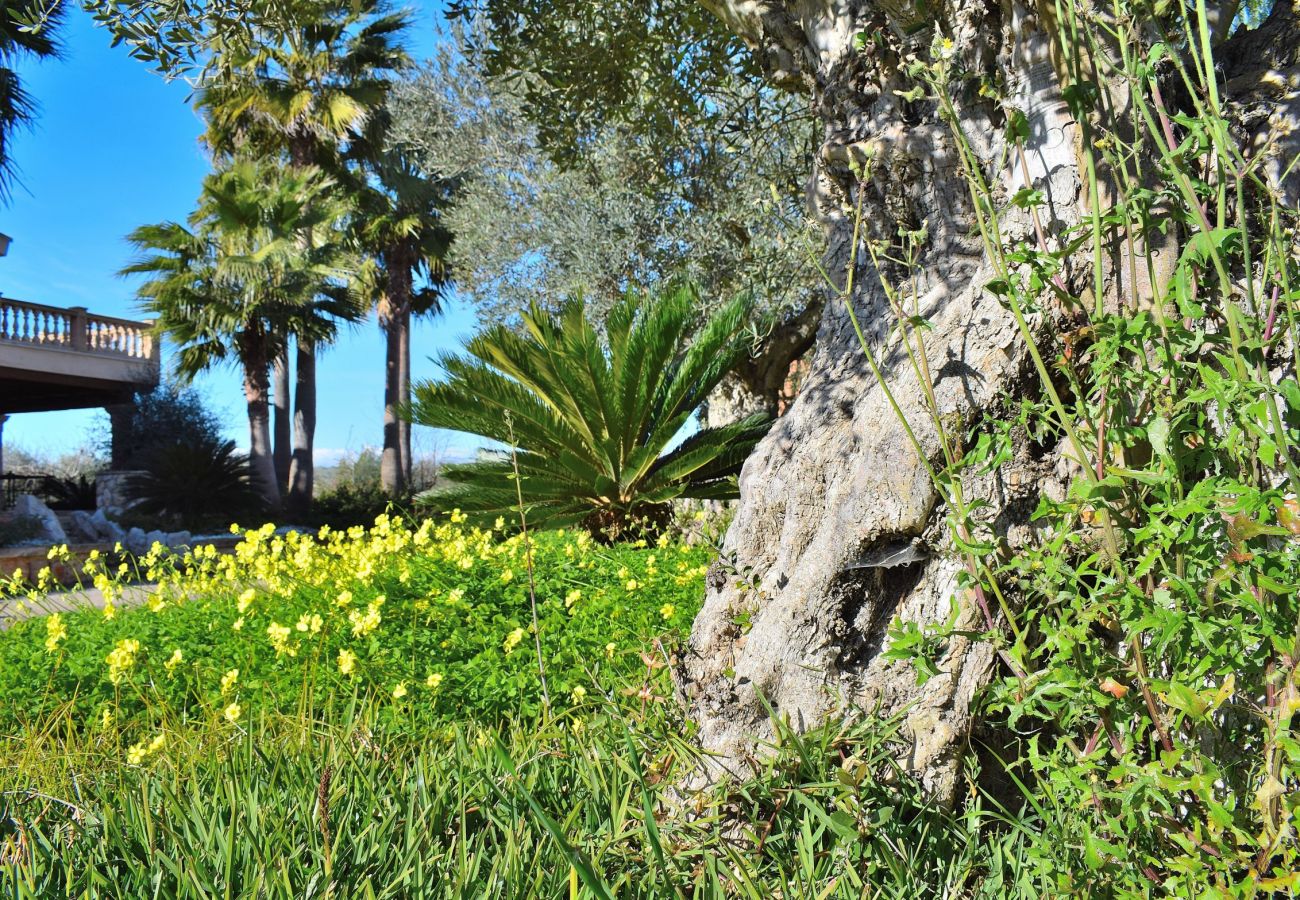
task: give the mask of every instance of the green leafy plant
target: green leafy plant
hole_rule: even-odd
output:
[[[237,453],[233,441],[210,437],[196,437],[191,440],[159,448],[144,459],[144,472],[130,479],[127,488],[133,502],[132,513],[163,516],[186,528],[222,527],[239,518],[261,510],[263,506],[260,494],[253,486],[248,456]]]
[[[986,287],[1013,315],[1037,379],[1030,396],[1009,399],[1013,422],[976,422],[969,436],[947,432],[923,366],[925,320],[905,313],[906,282],[917,234],[863,243],[879,271],[894,261],[905,276],[886,287],[902,341],[927,396],[927,413],[945,451],[930,473],[944,493],[953,547],[966,564],[958,584],[982,602],[984,634],[1004,664],[982,708],[1021,739],[1004,768],[1046,825],[1027,850],[1032,865],[1060,896],[1294,896],[1299,889],[1300,750],[1294,720],[1300,705],[1300,390],[1297,386],[1297,211],[1233,138],[1231,112],[1221,107],[1205,3],[1171,8],[1164,24],[1181,36],[1167,43],[1153,37],[1136,6],[1115,5],[1123,20],[1070,2],[1055,39],[1072,66],[1107,47],[1122,46],[1121,77],[1102,85],[1081,78],[1063,97],[1092,133],[1083,146],[1086,173],[1107,172],[1115,206],[1103,209],[1095,182],[1090,213],[1051,244],[1042,230],[1018,238],[954,109],[967,74],[936,36],[930,62],[913,62],[914,92],[946,109],[971,191],[975,223],[996,274]],[[1008,461],[1016,441],[1059,447],[1073,474],[1059,495],[1043,491],[1033,515],[1036,537],[1006,553],[1005,535],[963,492],[970,472],[995,472]],[[946,641],[961,634],[952,620],[941,627],[895,622],[887,657],[912,660],[919,681],[931,677]],[[1124,248],[1132,289],[1107,291],[1106,262],[1111,246]],[[1024,157],[1029,126],[1013,108],[1008,115],[1009,154]],[[1052,212],[1043,191],[1025,190],[1010,201],[1037,219]],[[1118,108],[1137,110],[1136,127],[1110,116]],[[1093,264],[1068,280],[1080,254]],[[1146,285],[1130,274],[1138,269],[1153,273]],[[878,366],[872,346],[861,340],[871,366]],[[1162,274],[1159,245],[1171,249]]]
[[[706,396],[747,351],[743,332],[750,304],[742,298],[726,305],[691,336],[694,291],[680,288],[653,295],[630,293],[605,318],[602,334],[587,317],[582,299],[572,299],[554,316],[534,307],[523,317],[523,334],[496,325],[472,339],[467,346],[470,356],[447,355],[440,360],[449,375],[443,382],[424,382],[415,388],[412,419],[419,424],[474,433],[516,449],[524,503],[530,520],[540,527],[577,523],[594,535],[613,540],[630,534],[639,523],[657,531],[670,517],[670,501],[680,498],[723,499],[737,496],[736,477],[747,455],[771,423],[766,415],[756,415],[727,426],[697,431],[673,446]],[[510,515],[517,501],[512,460],[505,456],[444,468],[447,486],[422,495],[424,501],[482,516]]]

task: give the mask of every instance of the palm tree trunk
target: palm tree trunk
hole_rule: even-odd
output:
[[[268,506],[273,509],[279,506],[281,496],[275,470],[272,449],[269,400],[270,384],[265,337],[259,334],[244,332],[239,337],[241,361],[244,371],[243,383],[246,400],[250,436],[249,453],[254,482]]]
[[[289,491],[286,506],[291,515],[304,516],[310,512],[314,489],[314,433],[316,425],[317,392],[316,387],[316,348],[314,344],[299,337],[297,345],[293,447],[289,481]]]
[[[387,296],[381,308],[380,321],[386,335],[385,392],[381,481],[385,493],[392,497],[401,497],[408,490],[409,448],[404,452],[403,428],[397,414],[399,406],[409,395],[409,358],[404,364],[404,338],[408,346],[405,352],[409,357],[409,329],[412,288],[411,267],[406,264],[407,255],[401,246],[391,248],[384,256],[387,269]],[[406,438],[409,442],[409,425]]]
[[[401,410],[409,407],[411,395],[410,355],[412,314],[409,303],[402,311],[399,321],[399,382],[398,397]],[[411,421],[398,410],[400,455],[405,486],[408,491],[414,490],[412,474],[413,464],[411,441]]]
[[[291,452],[290,369],[288,355],[287,340],[285,345],[275,357],[272,366],[272,385],[271,400],[273,411],[273,451],[275,474],[280,491],[286,490],[289,483],[289,475]]]
[[[381,458],[381,481],[384,492],[391,497],[399,497],[405,492],[404,471],[401,456],[401,444],[400,425],[396,415],[400,392],[400,332],[397,315],[381,321],[386,339],[385,380],[383,422],[383,444]]]

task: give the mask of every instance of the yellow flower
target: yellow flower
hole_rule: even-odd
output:
[[[501,574],[501,580],[507,583],[514,579],[514,575],[512,568],[506,568]]]
[[[345,607],[352,603],[353,595],[350,590],[343,590],[338,596],[335,601],[337,606]]]
[[[183,654],[181,649],[177,648],[173,652],[169,658],[164,664],[164,668],[170,672],[183,662]]]
[[[62,619],[61,614],[55,612],[46,619],[47,637],[45,644],[46,650],[51,653],[55,652],[60,642],[66,638],[68,633],[67,628]]]
[[[581,703],[585,697],[587,693],[583,686],[580,685],[573,688],[570,693],[573,703]]]
[[[155,753],[162,749],[166,743],[165,733],[160,733],[153,738],[148,746],[147,753]]]
[[[232,629],[236,631],[241,631],[244,625],[245,621],[244,616],[241,616],[232,623]]]
[[[662,607],[661,605],[659,612],[664,619],[670,619],[674,616],[676,609],[674,605],[670,603],[665,603]]]
[[[256,597],[256,591],[252,588],[248,588],[240,594],[237,600],[237,611],[242,614],[245,613]]]
[[[228,694],[235,686],[239,676],[239,669],[235,668],[228,671],[222,676],[220,684],[222,694]]]
[[[119,641],[114,648],[107,656],[105,660],[109,667],[109,679],[114,684],[120,683],[126,673],[134,666],[140,647],[139,641],[127,638]]]
[[[509,656],[522,640],[524,636],[524,629],[518,626],[506,636],[503,644],[505,653]]]
[[[567,594],[565,598],[565,603],[566,609],[571,609],[576,602],[580,599],[582,595],[580,590],[576,589],[572,589]]]
[[[228,721],[234,723],[241,717],[242,709],[238,702],[232,702],[223,709],[223,717]]]
[[[505,525],[505,522],[504,518],[499,516],[496,519],[494,523],[494,530],[500,531],[504,529]]]
[[[340,673],[346,676],[350,675],[354,672],[357,659],[356,655],[352,651],[345,649],[340,649],[337,659],[337,663]]]
[[[607,659],[613,659],[616,649],[616,643],[610,642],[605,645],[605,654]]]
[[[130,765],[138,765],[143,762],[146,752],[143,743],[138,743],[131,746],[127,752],[127,760]]]
[[[442,682],[444,676],[440,673],[430,673],[426,679],[426,687],[432,690],[436,690]]]
[[[352,626],[352,634],[356,637],[362,637],[371,633],[378,627],[382,620],[382,616],[379,610],[379,606],[385,599],[381,596],[367,606],[365,613],[355,610],[349,611],[349,620]]]
[[[459,603],[463,600],[465,591],[461,588],[457,588],[450,591],[447,597],[446,602],[450,605],[454,605]]]
[[[394,700],[399,700],[407,694],[407,685],[405,681],[397,683],[392,692],[392,696]]]
[[[639,582],[634,579],[629,579],[626,583],[626,590],[629,592],[634,592],[640,587]]]
[[[111,709],[106,707],[102,710],[100,727],[105,730],[113,726],[114,719],[114,715]]]
[[[114,618],[116,610],[114,603],[110,600],[106,600],[102,610],[103,617],[110,620]]]
[[[278,656],[285,654],[292,656],[296,655],[296,649],[289,645],[288,641],[291,631],[288,627],[272,621],[266,630],[272,645]]]
[[[300,632],[310,632],[314,634],[318,633],[322,630],[323,624],[323,620],[320,615],[314,614],[309,616],[305,614],[300,618],[296,624],[296,630]]]

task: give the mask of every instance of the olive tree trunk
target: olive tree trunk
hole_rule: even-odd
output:
[[[1035,388],[1024,342],[1010,313],[984,288],[996,275],[979,231],[954,125],[965,137],[1001,219],[1003,245],[1035,239],[1058,249],[1064,232],[1079,223],[1092,203],[1079,159],[1084,131],[1062,100],[1067,75],[1049,18],[1056,5],[941,3],[937,6],[849,0],[835,4],[715,0],[709,7],[750,44],[776,83],[809,93],[823,120],[823,139],[808,185],[809,206],[827,236],[826,270],[842,289],[829,294],[807,376],[795,402],[764,439],[742,470],[740,502],[682,663],[682,686],[705,748],[717,752],[720,767],[735,765],[773,733],[772,714],[804,729],[849,706],[902,716],[907,762],[938,797],[952,799],[958,787],[960,751],[973,725],[973,702],[998,664],[991,646],[960,637],[947,644],[937,675],[920,687],[909,665],[885,659],[888,625],[896,617],[920,623],[943,622],[956,600],[960,627],[982,632],[988,621],[971,592],[958,590],[959,559],[951,547],[940,497],[888,397],[868,366],[848,312],[850,304],[925,457],[938,464],[939,442],[882,286],[882,278],[900,286],[919,306],[934,394],[946,432],[963,435],[979,418],[1002,415],[1002,398],[1023,396]],[[966,497],[988,503],[982,514],[1011,550],[1029,538],[1028,519],[1042,490],[1059,490],[1070,471],[1057,452],[1027,446],[997,472],[965,483]],[[1294,28],[1290,25],[1245,54],[1225,47],[1224,60],[1249,56],[1257,73],[1236,87],[1245,95],[1267,81],[1269,67],[1282,70],[1279,83],[1296,83]],[[926,232],[913,270],[877,272],[853,246],[858,226],[863,240],[897,241],[900,229]],[[930,62],[933,47],[968,74],[953,90],[952,121],[906,71],[914,61]],[[1107,252],[1104,275],[1106,297],[1152,294],[1152,284],[1133,283],[1125,266]],[[1004,144],[1010,109],[1023,111],[1029,125],[1023,161]],[[1090,257],[1061,274],[1071,295],[1089,298],[1094,273]],[[1009,199],[1028,183],[1044,194],[1041,229]],[[1119,101],[1107,108],[1121,127],[1131,113]],[[1099,174],[1099,206],[1109,206],[1105,172]],[[855,257],[852,288],[845,303],[845,278]],[[1287,3],[1273,13],[1295,21]]]
[[[810,90],[824,120],[823,140],[808,187],[810,208],[827,235],[826,271],[842,290],[853,265],[852,295],[832,291],[823,311],[814,353],[799,395],[743,468],[740,505],[692,632],[686,664],[686,692],[705,747],[737,761],[772,733],[772,713],[803,729],[850,705],[904,715],[909,762],[937,795],[952,796],[957,786],[957,750],[970,729],[973,699],[991,674],[995,654],[989,646],[960,638],[949,645],[938,675],[919,688],[909,666],[885,660],[886,629],[895,615],[921,623],[946,621],[955,595],[968,628],[982,629],[972,597],[957,595],[958,562],[947,546],[940,497],[880,383],[871,372],[849,315],[849,302],[925,455],[937,461],[939,446],[920,384],[897,336],[881,277],[898,278],[898,272],[875,272],[853,238],[893,242],[901,229],[927,232],[915,272],[919,311],[930,322],[924,338],[941,416],[959,432],[1006,392],[1019,393],[1024,367],[1014,320],[982,287],[995,276],[978,233],[957,142],[933,101],[903,98],[916,84],[902,72],[908,52],[928,60],[933,30],[914,31],[880,5],[855,0],[832,7],[727,5],[717,11],[760,52],[775,78]],[[1032,179],[1051,196],[1054,233],[1080,219],[1081,181],[1074,151],[1076,127],[1061,100],[1045,28],[1024,8],[963,3],[940,12],[962,63],[998,74],[1031,122]],[[976,99],[957,107],[958,123],[983,161],[1001,159],[1003,123],[995,106]],[[987,482],[967,489],[1007,511],[1032,502],[1033,479],[1021,484]],[[988,170],[989,182],[1009,194],[1023,184],[1022,173]],[[1029,222],[1007,217],[1016,237],[1028,234]]]

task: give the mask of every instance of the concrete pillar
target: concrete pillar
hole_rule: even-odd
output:
[[[111,405],[104,407],[110,419],[111,434],[110,469],[115,470],[129,468],[129,462],[126,457],[133,449],[125,445],[126,428],[134,411],[134,406],[128,403]]]

